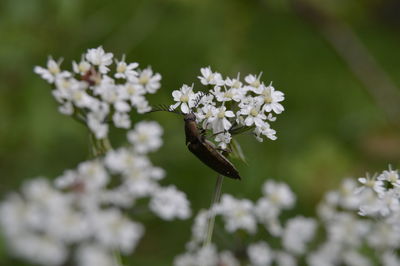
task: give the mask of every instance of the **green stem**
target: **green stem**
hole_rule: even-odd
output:
[[[212,200],[211,205],[209,211],[210,215],[208,223],[207,234],[205,239],[204,240],[203,247],[205,247],[212,243],[212,238],[215,221],[215,205],[219,203],[220,198],[222,189],[223,178],[225,178],[221,175],[218,175]]]
[[[94,134],[90,133],[89,137],[90,143],[90,154],[92,158],[100,157],[101,156],[105,155],[108,151],[112,149],[112,147],[108,137],[100,139],[97,139]]]

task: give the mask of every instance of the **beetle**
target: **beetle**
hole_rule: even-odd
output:
[[[186,144],[190,152],[191,152],[206,165],[218,173],[227,177],[234,179],[241,179],[238,171],[235,167],[220,151],[214,144],[206,139],[204,134],[204,130],[200,130],[196,122],[196,117],[194,113],[190,112],[187,114],[174,110],[169,107],[164,105],[160,105],[159,107],[153,108],[148,112],[164,111],[176,113],[184,116],[184,128],[185,132]]]

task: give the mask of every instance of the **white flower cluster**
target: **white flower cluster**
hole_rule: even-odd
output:
[[[135,221],[135,210],[142,207],[135,200],[145,197],[149,199],[149,209],[164,220],[185,219],[191,215],[190,204],[185,195],[174,186],[163,187],[157,182],[165,176],[164,170],[153,165],[147,156],[147,152],[156,150],[161,144],[161,127],[153,122],[142,122],[137,124],[134,130],[128,133],[133,146],[109,151],[104,157],[81,163],[76,169],[66,171],[60,176],[55,179],[54,184],[43,178],[33,179],[24,185],[21,193],[14,193],[8,196],[0,206],[0,225],[10,249],[15,255],[36,264],[45,265],[61,265],[74,259],[75,264],[84,266],[92,265],[117,266],[113,253],[131,254],[144,233],[144,226]],[[134,214],[128,216],[128,212]]]
[[[243,83],[239,78],[239,75],[235,78],[226,77],[225,80],[219,72],[212,72],[211,67],[201,69],[201,76],[197,77],[206,88],[202,91],[194,92],[192,86],[183,85],[180,89],[172,92],[173,99],[177,102],[171,106],[170,109],[177,109],[180,105],[180,110],[186,114],[192,111],[196,116],[197,122],[201,124],[204,129],[210,129],[216,136],[215,140],[221,148],[225,149],[230,142],[233,134],[247,130],[252,130],[258,141],[263,141],[262,135],[275,141],[277,132],[271,128],[269,122],[277,120],[272,114],[280,114],[284,109],[280,102],[284,101],[284,94],[273,87],[272,84],[266,85],[260,80],[260,76],[252,75],[246,76]]]
[[[247,199],[237,199],[229,195],[223,195],[219,204],[211,211],[202,210],[197,216],[193,225],[191,241],[187,245],[187,252],[175,258],[175,265],[183,265],[190,260],[190,265],[203,265],[203,259],[199,256],[206,248],[210,250],[207,257],[208,261],[221,262],[221,255],[214,244],[210,246],[202,246],[206,235],[207,227],[207,220],[213,211],[222,218],[225,230],[228,234],[232,234],[240,230],[247,233],[248,238],[243,238],[243,233],[239,234],[241,241],[238,246],[230,246],[224,253],[234,254],[231,258],[232,264],[225,265],[252,265],[257,266],[274,265],[291,266],[298,265],[304,262],[311,266],[337,266],[341,265],[360,266],[378,265],[391,266],[400,265],[400,257],[398,253],[400,249],[400,177],[398,171],[390,168],[375,177],[366,176],[358,179],[358,183],[353,179],[345,179],[338,190],[328,192],[318,208],[319,220],[298,216],[289,219],[285,222],[280,222],[280,214],[282,210],[292,208],[295,202],[294,195],[286,184],[271,181],[267,181],[262,188],[263,196],[254,203]],[[275,240],[270,240],[264,232],[259,230],[260,223]],[[315,238],[317,227],[321,228],[319,236]],[[227,234],[224,242],[232,242]],[[255,234],[258,240],[264,234],[263,238],[254,242]],[[314,248],[309,248],[312,240]],[[222,265],[215,263],[206,265]],[[221,237],[221,233],[215,235]]]
[[[84,123],[98,139],[104,138],[108,135],[109,125],[112,123],[115,127],[127,129],[131,127],[131,122],[129,113],[133,108],[139,113],[145,113],[151,109],[145,97],[147,93],[154,94],[160,87],[161,75],[153,72],[150,67],[142,70],[138,68],[138,63],[126,63],[124,55],[121,60],[115,60],[113,75],[110,70],[113,61],[114,54],[105,52],[101,46],[94,49],[90,49],[84,54],[79,62],[72,62],[73,71],[66,71],[61,69],[61,60],[56,61],[49,57],[46,68],[36,66],[33,71],[38,74],[44,79],[54,86],[52,93],[57,102],[60,104],[59,111],[64,114],[72,116],[76,119]]]
[[[297,216],[287,221],[285,226],[281,226],[279,216],[282,210],[293,208],[295,201],[295,196],[286,184],[273,181],[267,181],[263,186],[263,196],[255,203],[247,199],[237,199],[230,195],[226,194],[222,195],[220,203],[215,205],[214,209],[207,211],[202,209],[196,217],[192,230],[192,236],[191,240],[187,245],[187,252],[176,257],[174,263],[176,266],[185,265],[240,265],[240,262],[244,260],[242,252],[238,250],[238,255],[226,250],[222,252],[218,253],[217,248],[213,245],[202,246],[207,232],[207,221],[213,211],[217,216],[221,216],[224,223],[225,230],[229,233],[233,233],[240,230],[254,236],[257,232],[262,234],[266,229],[272,236],[280,238],[282,248],[278,249],[274,249],[268,245],[265,241],[260,241],[248,245],[247,249],[244,251],[247,259],[251,265],[258,266],[270,265],[274,262],[280,265],[297,265],[297,260],[307,251],[307,245],[313,238],[316,230],[317,224],[314,219]],[[229,258],[230,264],[224,263],[222,257],[223,253]],[[259,224],[264,230],[259,231]],[[201,256],[206,252],[208,256]]]
[[[327,234],[327,239],[317,250],[308,256],[308,265],[375,265],[379,260],[379,265],[385,265],[389,266],[400,265],[400,258],[396,253],[400,248],[400,178],[397,170],[389,169],[374,177],[369,176],[358,178],[359,183],[352,179],[345,179],[339,190],[327,193],[324,200],[319,207],[319,213]]]

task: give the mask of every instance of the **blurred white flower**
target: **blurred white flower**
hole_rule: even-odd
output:
[[[110,68],[106,67],[112,64],[113,53],[106,53],[102,47],[100,46],[101,47],[90,49],[88,49],[86,56],[87,61],[94,65],[99,67],[99,71],[104,74],[108,72]]]
[[[78,249],[77,258],[77,262],[79,266],[120,266],[116,261],[111,253],[99,245],[93,244],[86,244],[81,246]]]
[[[252,266],[266,266],[271,265],[271,264],[273,260],[273,253],[269,246],[265,242],[261,241],[260,242],[253,244],[250,245],[247,249],[247,253]]]
[[[265,183],[264,184],[262,189],[263,193],[271,202],[273,204],[280,208],[284,209],[288,209],[292,208],[294,204],[296,199],[295,196],[288,186],[284,183],[275,182],[275,181],[270,180]]]
[[[190,206],[190,202],[187,200],[186,195],[182,192],[178,191],[175,186],[169,186],[167,187],[158,189],[154,194],[150,202],[150,209],[160,217],[165,220],[171,220],[175,218],[184,219],[188,218],[191,214]]]
[[[382,174],[377,177],[377,180],[382,181],[386,181],[390,183],[392,185],[397,187],[400,186],[400,180],[399,175],[397,170],[392,170],[389,166],[389,170],[386,170],[382,172]]]
[[[59,104],[58,110],[63,114],[72,116],[76,119],[85,124],[97,139],[102,139],[107,137],[109,132],[109,125],[113,125],[118,128],[130,129],[131,125],[131,119],[129,113],[133,108],[139,113],[149,112],[151,108],[145,96],[147,93],[155,93],[160,87],[161,75],[153,72],[150,67],[143,70],[138,69],[138,63],[127,63],[124,55],[120,61],[115,60],[115,74],[108,75],[110,65],[113,64],[113,54],[105,52],[101,46],[93,49],[88,49],[79,63],[73,61],[72,65],[73,69],[73,74],[67,71],[63,71],[60,67],[61,61],[57,62],[50,58],[47,63],[47,68],[36,66],[33,71],[50,83],[55,85],[52,91],[53,96]]]
[[[316,221],[310,218],[305,218],[300,216],[291,219],[288,221],[284,230],[282,239],[282,243],[286,250],[297,255],[300,255],[306,252],[306,245],[314,236],[316,228]]]
[[[215,206],[216,213],[222,215],[224,219],[225,225],[225,229],[229,232],[233,232],[242,229],[252,234],[256,232],[257,228],[256,220],[253,214],[254,207],[251,201],[244,199],[240,200],[236,199],[230,195],[224,194],[221,198],[221,202]]]
[[[146,153],[157,150],[162,144],[162,140],[161,137],[163,133],[163,130],[159,124],[155,122],[150,122],[144,121],[136,124],[134,129],[128,132],[127,137],[129,142],[133,144],[135,151],[142,153]]]
[[[116,60],[116,72],[114,75],[115,78],[124,79],[131,79],[138,75],[138,73],[133,69],[136,69],[139,65],[139,64],[135,62],[133,63],[129,63],[129,64],[125,62],[125,54],[120,61]]]
[[[50,56],[47,62],[47,68],[42,68],[44,67],[37,66],[34,68],[34,72],[39,75],[49,83],[53,83],[59,78],[66,78],[70,76],[71,75],[69,72],[65,71],[61,71],[60,67],[61,61],[57,62],[53,59]]]
[[[123,253],[128,254],[133,251],[137,244],[139,240],[144,234],[144,229],[142,225],[135,222],[131,221],[127,218],[123,216],[119,210],[115,208],[111,208],[106,211],[97,212],[92,219],[92,225],[94,228],[94,235],[98,242],[110,250],[121,250]]]
[[[141,70],[138,71],[138,75],[130,77],[130,81],[137,85],[138,89],[143,89],[147,92],[152,94],[156,92],[160,87],[161,85],[160,86],[161,75],[158,73],[153,73],[153,71],[150,66],[147,69]]]

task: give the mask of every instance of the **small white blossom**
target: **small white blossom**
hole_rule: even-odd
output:
[[[294,194],[286,184],[272,181],[267,181],[263,186],[263,192],[264,194],[271,202],[273,204],[280,208],[287,209],[291,208],[294,204],[296,199]]]
[[[230,129],[232,125],[230,121],[227,119],[235,116],[233,112],[228,110],[227,110],[225,106],[221,106],[221,107],[215,109],[215,116],[209,118],[208,121],[214,133],[219,133],[223,131],[226,131]]]
[[[194,99],[196,98],[196,94],[193,91],[193,87],[190,87],[184,84],[181,88],[180,90],[176,90],[172,92],[172,95],[174,99],[177,103],[171,106],[172,109],[176,109],[180,104],[181,107],[181,111],[186,114],[189,113],[191,108],[194,107]]]
[[[101,73],[107,73],[109,70],[108,66],[112,64],[113,53],[106,53],[102,47],[100,45],[100,47],[93,49],[88,49],[88,50],[85,57],[87,61],[94,65],[99,67],[100,74]]]
[[[253,214],[253,209],[254,207],[251,201],[245,199],[241,200],[236,199],[231,196],[227,194],[223,194],[221,198],[221,202],[215,207],[216,213],[220,214],[224,217],[225,225],[225,229],[229,232],[233,232],[239,229],[243,229],[252,234],[256,232],[256,220]]]
[[[49,83],[54,83],[57,79],[61,78],[65,78],[70,76],[70,73],[66,71],[62,71],[60,68],[61,61],[57,62],[53,59],[50,57],[47,62],[47,68],[45,68],[37,66],[34,68],[34,72],[39,75]]]
[[[224,84],[224,80],[222,78],[221,74],[217,72],[212,72],[211,68],[209,67],[205,67],[207,68],[201,68],[201,72],[202,76],[198,76],[198,77],[203,85],[214,85],[221,86]]]
[[[167,220],[171,220],[175,218],[184,219],[188,218],[191,215],[190,204],[186,197],[184,193],[177,190],[175,186],[170,186],[159,190],[155,192],[150,202],[150,209],[159,216],[163,219]]]
[[[95,245],[91,244],[93,245],[82,245],[82,246],[78,248],[77,258],[77,262],[79,266],[120,266],[115,261],[112,254],[105,249],[99,245]]]
[[[398,187],[400,186],[400,180],[399,175],[397,170],[393,170],[389,169],[382,172],[382,174],[377,177],[377,180],[382,181],[386,181],[390,183],[392,185]]]
[[[247,253],[252,266],[266,266],[271,265],[273,258],[273,253],[269,246],[264,242],[260,241],[260,242],[250,245],[247,250]]]
[[[135,62],[133,63],[129,63],[129,64],[125,62],[125,56],[123,56],[121,60],[122,61],[116,61],[116,73],[114,74],[115,78],[124,79],[131,79],[137,76],[139,74],[133,69],[136,69],[139,65],[139,64]]]
[[[133,144],[136,151],[140,153],[146,153],[157,150],[162,144],[161,136],[163,131],[161,127],[158,123],[154,122],[149,122],[143,121],[145,122],[140,122],[136,124],[134,130],[129,131],[127,135],[129,142]]]
[[[150,67],[147,68],[141,71],[138,71],[138,76],[137,76],[130,78],[130,81],[136,84],[139,88],[143,88],[146,92],[153,94],[154,93],[159,89],[161,85],[160,84],[161,76],[158,72],[154,74],[152,69]]]
[[[275,88],[270,85],[266,87],[262,84],[257,91],[261,100],[264,104],[262,108],[263,112],[270,112],[272,111],[278,114],[282,113],[284,111],[284,107],[280,104],[284,99],[284,95],[281,91],[276,91]]]
[[[310,218],[306,218],[299,216],[301,217],[296,217],[288,221],[284,231],[282,241],[283,241],[283,245],[288,251],[293,253],[297,255],[303,254],[306,250],[306,244],[314,237],[316,226],[316,221]]]

